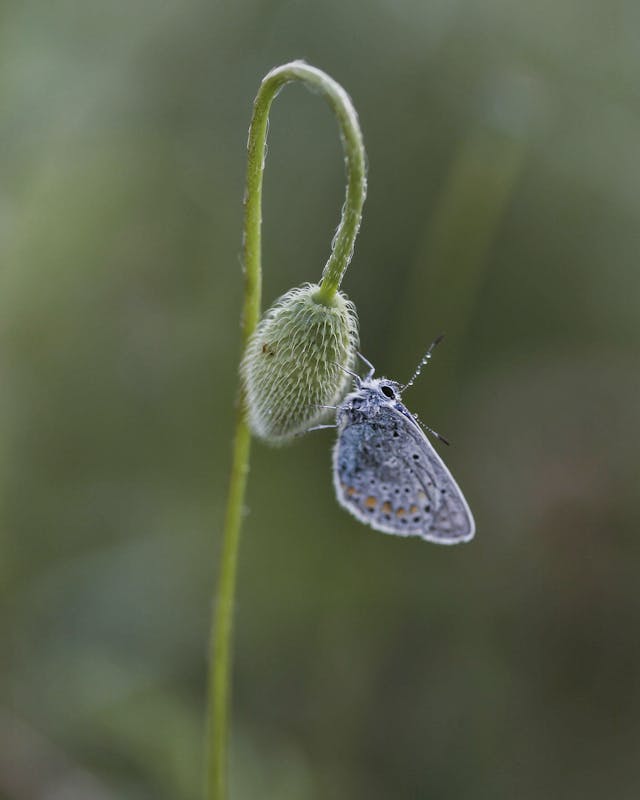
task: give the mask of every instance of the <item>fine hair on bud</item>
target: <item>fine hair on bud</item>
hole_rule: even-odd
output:
[[[319,284],[307,284],[291,290],[277,300],[265,314],[249,342],[242,362],[242,371],[249,422],[253,435],[275,444],[281,444],[327,418],[329,411],[321,406],[334,405],[342,399],[351,380],[345,369],[353,369],[358,343],[358,327],[355,306],[339,291],[326,303],[319,300]]]

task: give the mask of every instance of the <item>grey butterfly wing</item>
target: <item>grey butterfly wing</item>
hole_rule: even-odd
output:
[[[399,402],[378,407],[375,416],[350,422],[341,430],[334,451],[334,482],[338,501],[358,519],[379,531],[404,536],[414,536],[442,544],[453,544],[470,540],[475,532],[474,521],[465,499],[452,476],[408,410]]]

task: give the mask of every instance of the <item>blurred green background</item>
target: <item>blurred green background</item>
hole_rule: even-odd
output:
[[[331,431],[314,433],[285,449],[254,448],[240,566],[235,671],[232,797],[271,800],[637,798],[640,794],[640,596],[639,587],[640,233],[640,5],[629,0],[536,3],[461,0],[344,2],[64,1],[9,0],[0,11],[0,797],[9,800],[194,800],[200,796],[206,643],[224,508],[239,352],[241,207],[250,106],[262,76],[278,63],[301,57],[329,72],[349,90],[360,115],[369,157],[369,193],[361,235],[344,286],[360,312],[362,351],[388,376],[404,381],[440,330],[448,336],[406,402],[454,443],[443,454],[474,508],[479,533],[471,544],[453,550],[377,534],[346,515],[333,499],[330,470]],[[320,277],[343,198],[343,163],[336,125],[324,101],[292,85],[273,104],[264,198],[265,306],[290,287]]]

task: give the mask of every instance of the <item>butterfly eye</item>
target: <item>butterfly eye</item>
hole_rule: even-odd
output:
[[[395,398],[395,393],[391,387],[387,385],[383,385],[381,388],[381,392],[388,398],[391,399]]]

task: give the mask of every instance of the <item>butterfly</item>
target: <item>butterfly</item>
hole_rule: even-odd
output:
[[[352,372],[356,388],[336,407],[336,424],[338,436],[333,452],[333,479],[338,502],[359,520],[379,531],[406,537],[415,537],[441,544],[454,544],[469,541],[475,534],[474,519],[462,492],[415,417],[402,402],[401,391],[411,386],[430,357],[440,337],[430,347],[411,380],[404,386],[385,378],[374,378],[375,368],[362,357],[369,368],[368,374],[363,378]]]

